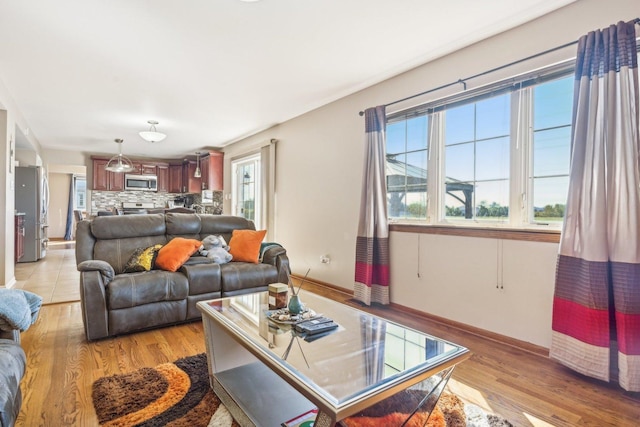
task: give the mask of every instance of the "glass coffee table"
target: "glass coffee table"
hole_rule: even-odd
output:
[[[211,383],[214,391],[241,426],[277,427],[310,411],[315,420],[315,427],[329,427],[401,392],[411,391],[413,397],[418,393],[420,410],[429,412],[433,409],[455,366],[471,355],[466,348],[367,313],[309,292],[301,291],[300,297],[305,306],[320,316],[329,317],[340,326],[330,331],[311,335],[298,332],[292,322],[271,320],[268,305],[268,293],[264,292],[200,302],[196,305],[202,314]]]

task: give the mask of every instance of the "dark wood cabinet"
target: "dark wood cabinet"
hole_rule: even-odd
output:
[[[158,173],[157,164],[150,164],[142,163],[141,166],[141,174],[144,175],[158,175]]]
[[[169,183],[168,192],[173,193],[183,193],[183,164],[169,164]]]
[[[156,164],[157,171],[157,175],[158,179],[157,184],[157,188],[158,192],[169,192],[169,164]]]
[[[15,215],[15,243],[14,252],[15,256],[14,261],[16,263],[23,257],[24,253],[24,238],[25,234],[24,215]]]
[[[100,191],[124,191],[124,174],[111,172],[106,170],[106,166],[108,162],[108,159],[98,158],[93,158],[93,176],[92,189]]]
[[[206,154],[202,157],[200,166],[202,178],[201,179],[203,190],[223,191],[223,171],[224,153],[212,151]]]
[[[145,161],[133,161],[134,170],[129,174],[157,175],[158,179],[158,191],[173,193],[199,193],[203,190],[221,191],[223,187],[223,169],[224,153],[215,151],[204,153],[200,160],[201,177],[197,179],[194,175],[197,165],[196,160],[185,159],[180,163]],[[93,167],[93,174],[92,189],[100,191],[124,191],[125,184],[124,179],[124,173],[114,173],[105,169],[109,159],[100,157],[92,157]]]
[[[183,184],[185,193],[200,193],[202,188],[202,179],[199,177],[197,178],[193,176],[196,170],[197,164],[195,160],[185,160],[183,163]]]

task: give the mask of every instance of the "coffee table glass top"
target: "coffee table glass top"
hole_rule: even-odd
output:
[[[468,357],[466,348],[383,319],[312,293],[301,291],[300,296],[305,306],[320,315],[330,318],[339,324],[338,328],[326,333],[314,335],[302,335],[290,324],[274,322],[268,318],[268,296],[266,292],[214,300],[203,304],[214,320],[224,325],[238,340],[242,341],[262,360],[282,369],[276,369],[306,385],[337,408],[398,385],[418,382]]]

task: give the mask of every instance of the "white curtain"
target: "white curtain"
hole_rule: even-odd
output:
[[[369,306],[372,302],[383,304],[389,304],[390,300],[389,289],[389,245],[385,164],[386,166],[386,115],[384,105],[365,110],[365,142],[364,165],[361,196],[360,215],[356,246],[356,256],[354,298]]]
[[[635,24],[621,22],[606,29],[591,32],[579,39],[574,97],[571,162],[568,197],[557,265],[550,356],[580,373],[607,381],[616,370],[611,364],[618,365],[618,383],[628,391],[640,391],[640,160],[638,75]]]

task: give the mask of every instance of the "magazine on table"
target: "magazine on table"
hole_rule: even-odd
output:
[[[318,409],[313,409],[308,411],[296,417],[281,424],[282,427],[313,427],[316,418],[318,414]]]

